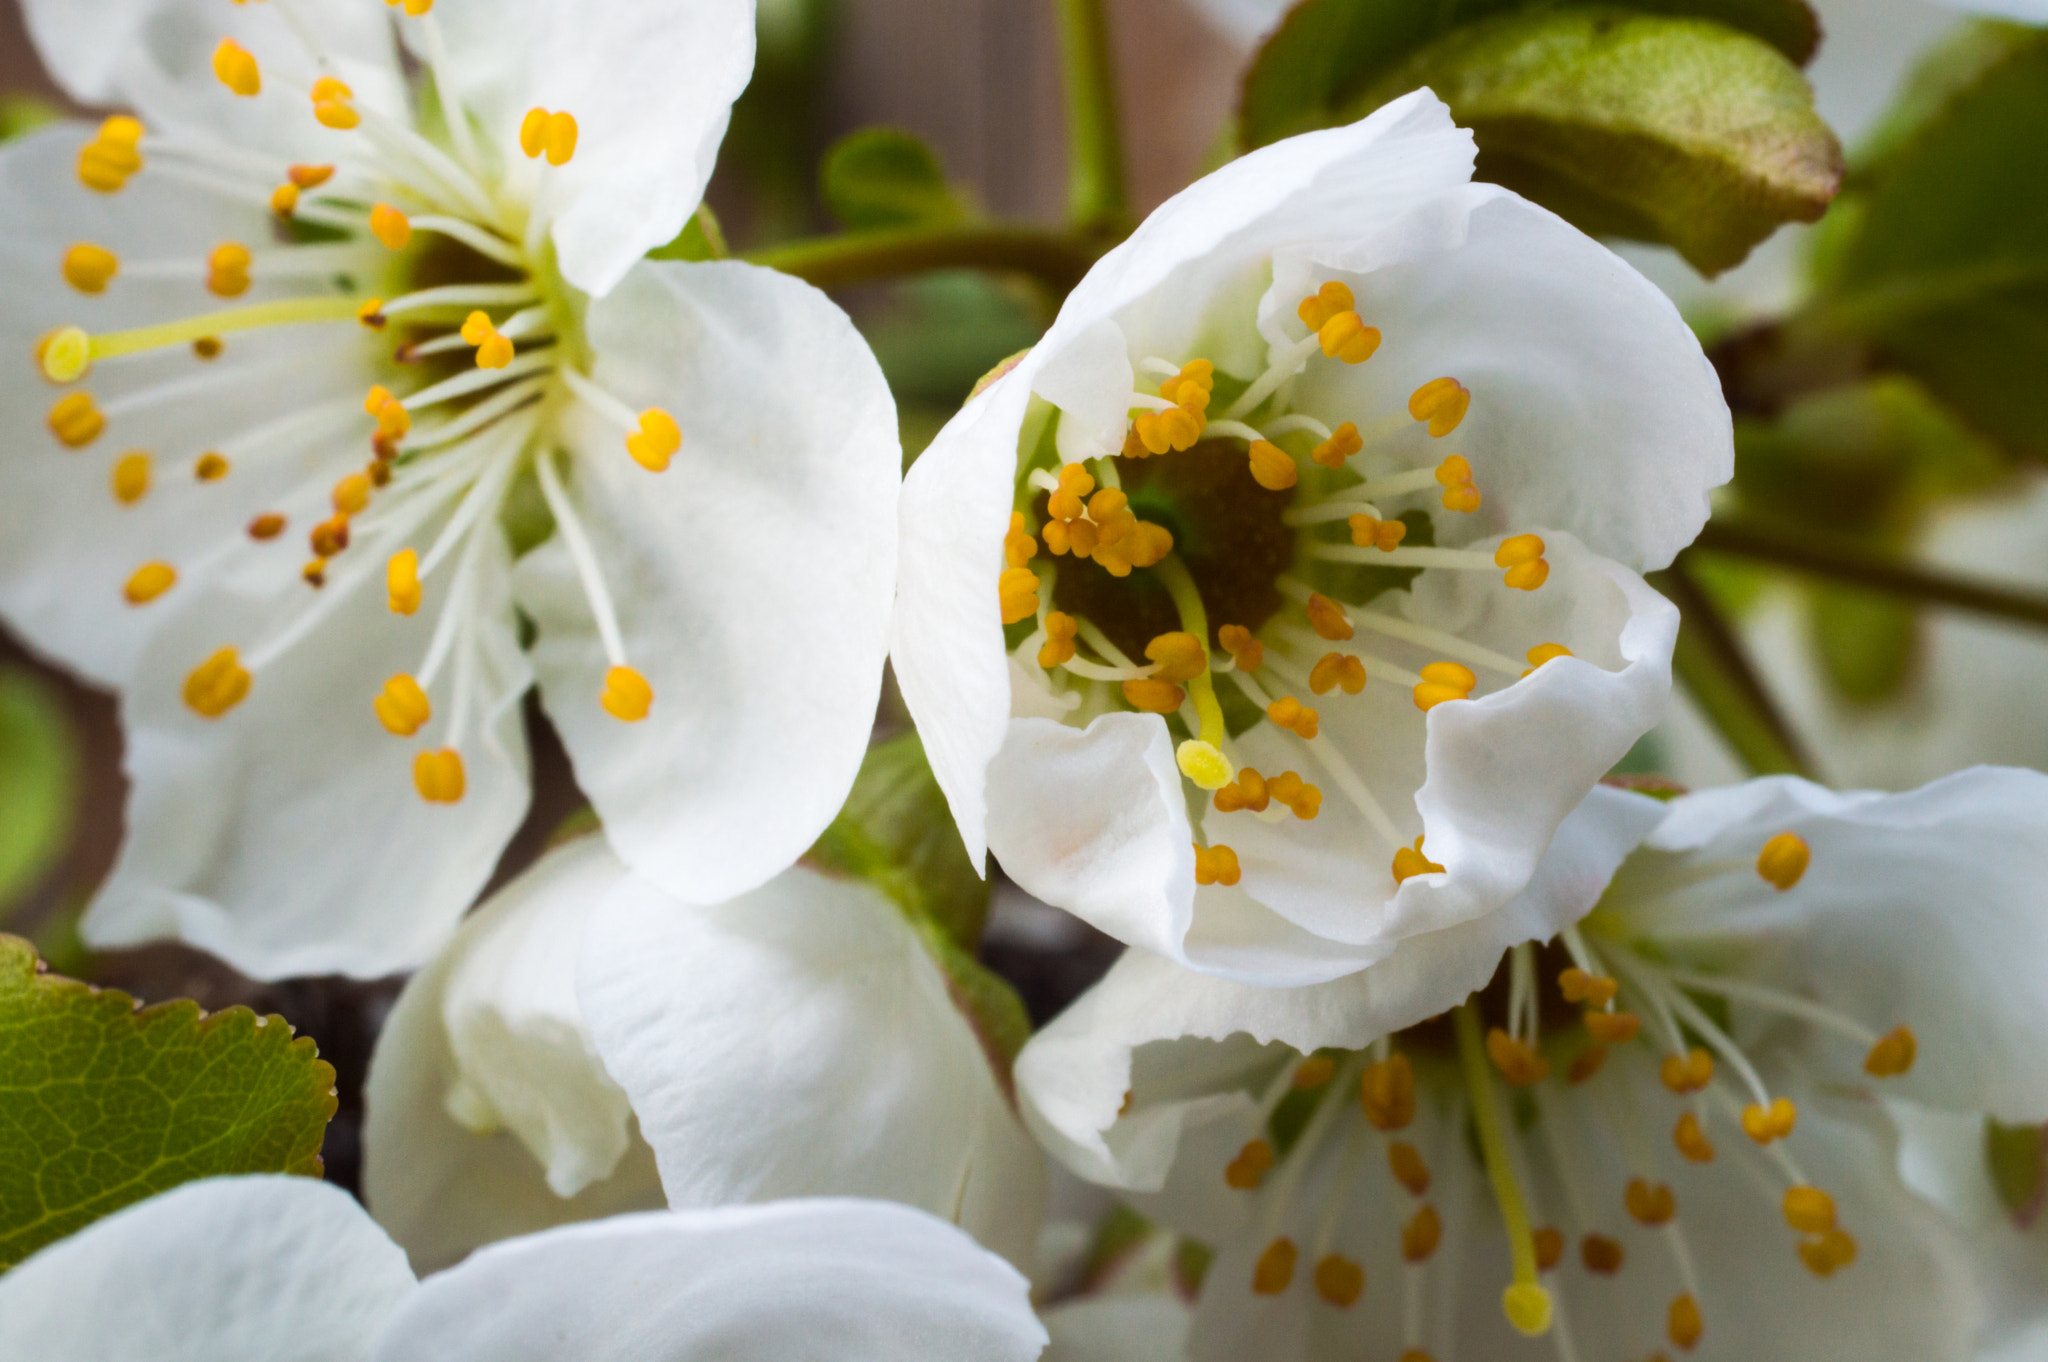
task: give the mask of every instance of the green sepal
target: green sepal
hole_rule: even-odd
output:
[[[319,1177],[325,1127],[337,1108],[333,1072],[310,1038],[296,1038],[282,1016],[260,1017],[244,1006],[207,1015],[189,999],[139,1008],[128,995],[42,972],[29,942],[0,934],[0,1269],[120,1208],[193,1179],[226,1174],[284,1173]]]
[[[856,231],[938,226],[957,221],[966,214],[961,198],[949,184],[935,153],[916,135],[894,127],[869,127],[847,134],[827,150],[820,167],[820,194],[828,210],[843,226]]]
[[[78,781],[77,738],[63,705],[50,686],[23,668],[0,669],[0,919],[49,872],[65,848],[74,819]]]
[[[47,101],[30,96],[11,95],[0,98],[0,144],[9,141],[56,121],[61,115],[60,111]]]
[[[1984,1151],[1987,1171],[2002,1204],[2022,1227],[2032,1222],[2048,1198],[2048,1127],[2032,1124],[2008,1125],[1987,1117],[1985,1124]]]
[[[668,243],[649,252],[648,259],[699,262],[727,259],[730,253],[725,235],[715,214],[707,204],[700,204],[680,233]]]

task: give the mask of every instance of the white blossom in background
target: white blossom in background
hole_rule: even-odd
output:
[[[416,1282],[405,1256],[345,1192],[308,1178],[255,1176],[200,1180],[123,1209],[34,1254],[0,1279],[0,1355],[54,1362],[147,1358],[159,1362],[787,1362],[1032,1362],[1046,1343],[1020,1274],[959,1231],[922,1212],[889,1203],[823,1199],[689,1212],[650,1212],[566,1227],[487,1247],[449,1270]]]
[[[627,869],[597,835],[560,846],[467,919],[453,941],[407,985],[379,1038],[366,1090],[364,1193],[373,1212],[422,1269],[443,1266],[483,1243],[563,1222],[664,1205],[679,1209],[814,1195],[864,1196],[906,1202],[953,1221],[1024,1268],[1032,1266],[1042,1207],[1044,1159],[1022,1128],[974,1030],[902,912],[872,889],[797,868],[723,905],[686,905]]]
[[[1663,711],[1677,613],[1640,580],[1694,537],[1733,461],[1729,420],[1714,374],[1668,301],[1597,243],[1506,190],[1471,183],[1473,141],[1424,90],[1352,126],[1288,139],[1233,162],[1168,202],[1088,274],[1041,343],[985,387],[931,444],[905,485],[901,586],[892,655],[904,694],[973,858],[989,848],[1023,888],[1122,939],[1213,974],[1275,984],[1316,983],[1383,959],[1401,938],[1493,912],[1522,887],[1562,818]]]
[[[1204,978],[1137,950],[1033,1040],[1016,1066],[1026,1119],[1056,1154],[1082,1175],[1135,1192],[1142,1212],[1217,1249],[1197,1306],[1195,1358],[1329,1356],[1367,1344],[1421,1358],[1759,1357],[1970,1358],[1985,1335],[1982,1262],[1954,1224],[1901,1183],[1890,1105],[2016,1123],[2048,1120],[2048,1074],[2037,1058],[2047,1024],[2048,776],[1981,767],[1905,795],[1835,794],[1799,780],[1774,779],[1683,797],[1669,805],[1603,788],[1565,824],[1532,887],[1502,914],[1403,942],[1392,957],[1355,977],[1279,991]]]
[[[882,373],[841,311],[802,282],[736,262],[643,261],[690,220],[753,56],[753,5],[337,0],[31,0],[24,12],[49,69],[78,101],[128,109],[95,127],[61,123],[0,150],[1,346],[17,358],[0,390],[0,614],[35,647],[124,695],[129,840],[81,929],[102,948],[176,935],[254,976],[387,973],[419,964],[448,936],[523,814],[529,778],[519,702],[534,681],[619,854],[684,900],[716,903],[756,886],[799,855],[838,808],[863,752],[878,690],[893,572],[898,440]]]

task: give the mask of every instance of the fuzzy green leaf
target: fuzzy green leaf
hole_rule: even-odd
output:
[[[47,873],[64,846],[74,817],[78,762],[72,725],[55,693],[27,671],[11,668],[0,672],[0,918]]]
[[[33,947],[17,938],[0,935],[0,1270],[106,1214],[186,1181],[213,1175],[265,1172],[319,1176],[325,1127],[336,1108],[333,1069],[280,1017],[260,1017],[242,1006],[206,1015],[190,1000],[137,1009],[128,995],[39,972]]]
[[[829,211],[845,226],[856,231],[940,225],[962,217],[962,203],[948,183],[936,155],[924,142],[909,132],[885,127],[860,129],[842,138],[827,151],[820,170],[820,192]]]

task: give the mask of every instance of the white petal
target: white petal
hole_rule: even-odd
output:
[[[1042,1162],[1011,1115],[980,1044],[949,996],[946,981],[899,911],[873,890],[798,868],[731,902],[713,907],[684,906],[645,880],[629,879],[611,894],[590,922],[578,994],[606,1066],[624,1087],[657,1158],[670,1205],[682,1208],[808,1195],[872,1196],[904,1202],[954,1219],[985,1242],[1028,1264],[1041,1210]]]
[[[1191,1322],[1191,1309],[1174,1295],[1158,1294],[1079,1299],[1046,1310],[1043,1319],[1052,1341],[1041,1362],[1181,1362],[1186,1358]]]
[[[319,596],[283,564],[185,600],[152,641],[123,705],[131,793],[122,856],[82,922],[81,932],[94,947],[126,946],[172,934],[258,979],[330,973],[372,978],[421,964],[450,936],[524,812],[528,796],[526,749],[519,702],[530,681],[509,599],[509,554],[501,534],[480,529],[467,646],[460,645],[429,694],[434,716],[412,741],[392,736],[371,709],[388,676],[416,669],[458,570],[430,577],[425,602],[412,618],[392,614],[385,602],[383,560],[372,543],[359,543],[338,561]],[[314,608],[333,610],[305,639],[255,675],[246,699],[218,719],[204,719],[183,703],[186,674],[225,644],[249,646]],[[414,787],[413,756],[443,742],[462,681],[469,681],[469,733],[461,747],[468,789],[457,804],[426,804]]]
[[[1031,1362],[1047,1339],[1029,1308],[1025,1279],[958,1231],[923,1213],[884,1202],[792,1201],[694,1212],[654,1212],[554,1230],[484,1249],[461,1265],[430,1279],[392,1322],[375,1356],[380,1362],[863,1362]]]
[[[454,84],[507,165],[523,164],[518,131],[531,108],[572,114],[579,131],[573,159],[561,167],[536,165],[536,210],[549,218],[562,273],[571,284],[596,297],[609,293],[643,255],[677,236],[702,197],[734,100],[749,82],[754,58],[754,6],[751,0],[699,0],[684,6],[644,0],[599,4],[519,0],[440,0],[432,13],[446,35]],[[424,53],[415,29],[407,28],[408,39]]]
[[[844,315],[819,292],[794,279],[740,263],[644,265],[588,314],[598,380],[635,408],[659,404],[681,424],[684,445],[665,474],[649,474],[625,452],[624,433],[580,405],[570,416],[577,457],[569,494],[588,529],[618,613],[628,658],[654,689],[653,710],[638,724],[621,723],[598,706],[607,662],[561,534],[520,562],[518,597],[541,631],[533,656],[547,707],[622,859],[687,902],[716,903],[757,886],[801,854],[838,810],[863,756],[879,692],[894,574],[899,452],[892,402],[877,364]]]
[[[1728,868],[1690,889],[1662,896],[1630,898],[1624,909],[1641,930],[1674,947],[1725,954],[1729,947],[1747,947],[1745,971],[1804,993],[1881,1033],[1903,1023],[1918,1037],[1918,1060],[1908,1075],[1884,1083],[1884,1091],[2019,1122],[2048,1120],[2048,1070],[2039,1062],[2039,1039],[2048,1027],[2048,822],[2048,775],[2000,768],[1975,768],[1903,795],[1838,794],[1786,777],[1692,795],[1674,803],[1650,847],[1679,854],[1678,873],[1693,865]],[[1753,869],[1765,840],[1782,831],[1795,832],[1811,847],[1811,864],[1793,889],[1780,893]]]
[[[1250,49],[1278,23],[1290,7],[1286,0],[1195,0],[1195,8],[1221,32],[1240,47]]]
[[[194,1181],[116,1212],[41,1250],[0,1278],[0,1356],[55,1362],[148,1359],[152,1362],[365,1362],[378,1330],[417,1288],[404,1256],[343,1191],[313,1179],[281,1176],[251,1176]]]
[[[445,1266],[485,1243],[559,1224],[665,1205],[650,1149],[635,1135],[626,1096],[605,1071],[576,1007],[574,979],[582,929],[603,893],[627,874],[598,837],[589,835],[556,850],[468,918],[455,938],[407,984],[379,1036],[367,1083],[363,1181],[366,1201],[423,1272]]]

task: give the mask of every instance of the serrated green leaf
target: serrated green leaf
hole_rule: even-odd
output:
[[[877,127],[855,130],[828,149],[820,169],[820,192],[830,213],[849,229],[868,230],[936,225],[957,220],[963,213],[962,203],[947,182],[935,153],[914,134],[895,128]]]
[[[78,764],[75,733],[60,700],[47,685],[22,668],[0,669],[0,918],[44,877],[64,849],[74,819]]]
[[[18,938],[0,935],[0,1270],[104,1215],[180,1183],[212,1175],[266,1172],[318,1176],[325,1128],[336,1108],[333,1069],[279,1017],[261,1018],[242,1006],[207,1015],[189,1000],[136,1009],[129,995],[38,972],[34,948]]]
[[[1464,27],[1508,14],[1557,9],[1556,0],[1439,0],[1425,4],[1410,0],[1305,0],[1294,7],[1264,45],[1246,75],[1240,108],[1239,139],[1249,149],[1290,135],[1351,120],[1363,93],[1427,47]],[[1755,35],[1801,66],[1812,57],[1819,40],[1819,23],[1805,0],[1641,0],[1624,8],[1648,14],[1706,19]]]
[[[2011,1215],[2024,1224],[2037,1215],[2048,1192],[2048,1129],[2038,1125],[2008,1125],[1988,1118],[1985,1124],[1985,1156],[1987,1169],[2001,1201]]]
[[[1458,123],[1472,129],[1479,148],[1478,174],[1544,204],[1588,232],[1668,243],[1705,274],[1729,268],[1785,222],[1820,218],[1839,185],[1843,165],[1838,141],[1813,109],[1811,86],[1783,55],[1759,40],[1714,22],[1639,15],[1615,8],[1576,8],[1513,14],[1461,28],[1425,49],[1368,88],[1347,112],[1356,117],[1401,94],[1426,85],[1444,99]]]

